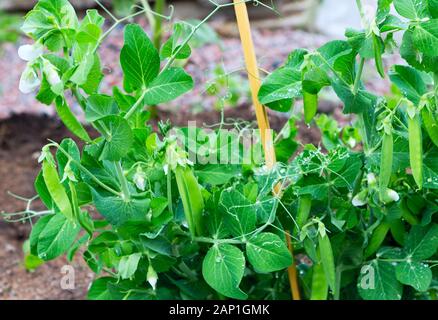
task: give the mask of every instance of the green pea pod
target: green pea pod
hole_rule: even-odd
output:
[[[421,190],[423,185],[423,159],[422,140],[422,136],[420,120],[418,115],[416,115],[412,118],[408,116],[409,145],[410,163],[411,168],[414,179],[419,189]]]
[[[390,228],[390,226],[387,222],[382,222],[374,231],[372,235],[369,243],[364,252],[364,257],[367,258],[369,257],[377,251],[380,247],[385,239],[388,232]]]
[[[405,201],[402,201],[400,205],[400,208],[402,213],[402,217],[411,225],[418,225],[420,222],[418,218],[412,214],[407,205]]]
[[[304,225],[308,219],[310,214],[312,202],[311,196],[309,195],[304,195],[299,198],[299,200],[297,214],[296,221],[297,225],[295,234],[296,233],[298,232],[298,228],[301,229]]]
[[[86,142],[90,142],[91,140],[87,132],[72,112],[67,104],[63,98],[58,97],[55,104],[56,110],[60,118],[66,127],[74,134],[81,139]]]
[[[178,188],[183,204],[185,214],[188,225],[192,236],[201,235],[202,233],[202,216],[204,207],[204,203],[203,198],[199,184],[195,177],[191,168],[187,167],[176,166],[178,167],[174,170]]]
[[[323,236],[319,235],[319,250],[321,261],[327,281],[328,285],[332,290],[335,295],[336,289],[336,271],[333,252],[329,237],[326,235]]]
[[[390,134],[386,133],[383,134],[382,146],[381,153],[380,172],[379,181],[379,189],[381,200],[389,184],[392,172],[393,160],[393,137],[392,132]]]
[[[46,159],[43,162],[42,167],[43,177],[49,193],[52,198],[54,202],[61,212],[67,219],[71,220],[75,219],[70,201],[65,189],[60,180],[58,173],[54,164]]]
[[[316,94],[312,94],[305,91],[303,93],[304,117],[306,124],[308,124],[312,121],[315,116],[317,112],[318,104],[318,95]]]
[[[373,36],[373,45],[376,68],[378,72],[382,78],[385,78],[385,74],[382,57],[383,45],[381,42],[381,38],[380,37],[373,33],[372,38]]]
[[[317,263],[319,264],[314,264],[313,269],[312,282],[311,291],[311,295],[310,300],[327,300],[328,292],[328,285],[326,277],[322,263]]]
[[[406,232],[404,224],[401,220],[398,219],[390,222],[390,228],[391,234],[394,239],[399,245],[404,246],[405,242]]]
[[[422,108],[422,119],[427,132],[430,138],[434,144],[438,147],[438,122],[434,116],[431,111],[426,108]]]

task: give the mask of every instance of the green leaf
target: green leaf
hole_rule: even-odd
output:
[[[432,57],[437,56],[438,42],[438,19],[434,19],[428,21],[422,22],[415,26],[413,30],[413,37],[412,39],[415,46],[418,50],[427,55]]]
[[[362,268],[361,273],[358,279],[358,290],[361,297],[366,300],[400,300],[402,296],[403,287],[397,280],[395,272],[395,268],[391,263],[375,260],[374,260]]]
[[[428,227],[413,226],[407,238],[405,250],[409,258],[416,260],[421,260],[429,258],[437,252],[438,248],[438,224],[434,224]]]
[[[87,298],[90,300],[109,300],[111,299],[111,295],[108,289],[108,283],[116,282],[115,281],[115,279],[110,277],[103,277],[95,280],[93,282],[90,287],[88,291]]]
[[[93,122],[110,115],[117,115],[119,111],[115,100],[111,97],[106,95],[98,94],[94,94],[89,96],[87,100],[85,115],[87,122]]]
[[[118,273],[121,279],[131,279],[137,270],[139,262],[143,254],[139,253],[135,253],[127,256],[123,256],[120,260],[118,267]]]
[[[38,254],[37,248],[38,246],[38,240],[41,233],[44,229],[48,223],[53,217],[55,215],[48,215],[40,218],[37,222],[32,228],[29,238],[30,252],[33,255],[37,256]]]
[[[142,28],[138,25],[134,24],[130,24],[125,27],[125,43],[122,49],[120,59],[121,64],[124,74],[124,84],[127,92],[131,92],[138,89],[146,89],[152,81],[158,76],[160,65],[160,60],[158,52]]]
[[[432,18],[438,18],[438,0],[428,0],[428,6],[429,12]]]
[[[292,106],[293,100],[301,95],[301,72],[295,68],[289,67],[283,67],[271,73],[263,82],[258,94],[258,97],[261,103],[267,105],[272,109],[277,111],[284,112],[289,111]]]
[[[234,189],[224,190],[221,195],[220,202],[221,210],[227,214],[224,217],[225,223],[228,227],[232,235],[237,237],[245,235],[249,233],[254,230],[256,223],[257,215],[254,207],[244,195],[238,191]]]
[[[80,229],[79,224],[69,221],[64,215],[56,214],[51,217],[39,235],[37,249],[38,257],[46,261],[54,259],[65,253],[74,242],[79,233]]]
[[[195,171],[196,175],[200,180],[200,181],[210,185],[215,186],[225,184],[229,182],[233,178],[237,176],[241,171],[241,167],[237,165],[230,165],[212,164],[208,164],[203,166],[199,166]]]
[[[192,78],[181,68],[170,68],[165,70],[156,78],[151,82],[145,93],[144,100],[147,105],[155,105],[173,100],[183,94],[193,89],[194,83]]]
[[[344,114],[354,113],[357,114],[363,113],[367,113],[369,108],[373,109],[371,108],[376,104],[377,97],[370,93],[360,88],[356,94],[353,93],[352,87],[347,85],[341,81],[337,79],[333,79],[332,84],[334,91],[344,104],[344,108],[343,110]]]
[[[63,47],[63,46],[70,47],[74,39],[75,31],[78,25],[78,20],[73,6],[66,0],[40,0],[32,11],[29,12],[26,16],[25,21],[22,27],[22,31],[30,36],[35,40],[41,40],[51,51],[57,51]]]
[[[101,69],[101,63],[98,54],[94,55],[94,62],[88,74],[87,80],[80,87],[89,95],[97,93],[98,90],[101,82],[104,76]]]
[[[243,254],[237,247],[227,244],[215,245],[209,249],[203,261],[202,270],[203,276],[207,283],[214,289],[221,294],[227,297],[237,299],[246,299],[247,295],[239,288],[240,283],[243,277],[245,266],[245,259]]]
[[[93,200],[95,204],[97,211],[103,215],[107,219],[109,223],[115,226],[121,226],[126,222],[130,220],[142,220],[146,219],[146,215],[148,212],[150,204],[150,200],[148,199],[141,200],[135,199],[125,200],[120,197],[112,196],[106,196],[92,189]]]
[[[113,161],[118,161],[128,153],[134,141],[133,134],[128,122],[123,118],[119,116],[112,115],[103,118],[99,120],[99,129],[105,138],[105,142],[103,148],[100,159],[103,159]]]
[[[432,272],[429,267],[420,262],[414,262],[401,262],[397,264],[396,268],[396,274],[398,281],[406,285],[410,285],[416,290],[422,292],[426,291],[429,287],[432,281]]]
[[[50,194],[45,183],[42,172],[41,170],[40,172],[35,180],[34,185],[34,187],[40,199],[43,203],[48,209],[52,209],[54,205]]]
[[[292,259],[290,253],[285,244],[277,235],[270,233],[260,233],[255,236],[250,238],[246,244],[246,253],[249,261],[254,267],[257,272],[265,273],[278,271],[288,267],[292,264]]]
[[[394,0],[394,6],[397,12],[402,16],[409,19],[413,20],[417,20],[421,18],[425,18],[427,15],[427,1],[421,0]]]
[[[64,98],[58,97],[56,100],[56,110],[60,118],[66,127],[74,134],[81,139],[86,142],[90,142],[91,140],[87,132],[77,118],[70,109],[66,102]]]
[[[393,83],[399,88],[403,95],[415,104],[418,104],[422,95],[427,92],[426,84],[423,80],[421,73],[411,67],[398,65],[395,65],[393,69],[390,73],[390,78]]]

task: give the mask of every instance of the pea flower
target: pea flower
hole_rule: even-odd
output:
[[[368,190],[366,189],[356,195],[352,200],[352,202],[353,206],[357,207],[361,207],[367,204],[367,200]]]
[[[28,94],[32,92],[40,86],[41,82],[38,77],[38,75],[34,69],[33,65],[36,60],[43,54],[43,47],[40,43],[36,43],[32,45],[27,44],[22,46],[18,49],[18,54],[21,59],[28,62],[26,68],[23,72],[20,79],[19,88],[20,91],[25,94]]]
[[[37,73],[35,71],[32,67],[28,65],[22,74],[20,80],[19,85],[19,89],[22,93],[27,94],[31,93],[32,92],[37,88],[40,86],[41,82],[38,77]]]
[[[42,60],[43,64],[42,65],[43,71],[45,75],[47,78],[48,83],[53,87],[58,85],[62,82],[60,78],[58,73],[58,69],[49,61],[48,60],[43,58]]]
[[[151,265],[149,265],[147,275],[147,280],[154,290],[156,289],[156,285],[158,280],[158,276],[156,272]]]
[[[21,59],[28,62],[33,62],[40,57],[43,53],[43,47],[40,43],[36,43],[32,45],[28,44],[20,46],[18,50],[18,54]]]

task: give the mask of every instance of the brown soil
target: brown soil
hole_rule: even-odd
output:
[[[7,223],[0,218],[0,300],[7,299],[82,299],[86,297],[87,287],[94,277],[78,254],[72,264],[68,263],[64,257],[45,264],[33,272],[27,272],[23,265],[23,256],[22,247],[23,243],[28,237],[30,229],[30,224]],[[25,203],[10,196],[8,191],[21,196],[28,197],[34,196],[33,182],[39,170],[37,160],[40,150],[49,138],[58,141],[71,135],[58,120],[44,116],[40,117],[25,115],[19,115],[0,122],[0,210],[7,212],[16,212],[24,209]],[[194,115],[184,111],[172,113],[160,111],[159,118],[163,120],[170,118],[175,125],[187,125],[188,120],[197,120],[198,125],[206,124],[214,124],[220,122],[220,115],[216,112],[207,112]],[[59,284],[63,276],[61,269],[65,264],[70,264],[74,267],[76,288],[72,290],[63,290]],[[225,114],[225,118],[253,120],[255,116],[250,108],[243,106],[238,108],[228,109]],[[318,132],[303,125],[300,127],[302,143],[307,143],[319,141]],[[272,127],[277,130],[281,129],[287,119],[271,113],[270,118]],[[36,209],[43,209],[40,204],[36,204]]]

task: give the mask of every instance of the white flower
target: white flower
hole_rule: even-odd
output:
[[[40,43],[36,43],[33,45],[28,45],[30,44],[20,46],[18,50],[18,54],[21,59],[28,62],[33,62],[43,54],[43,45],[39,44]]]
[[[353,206],[357,207],[361,207],[367,204],[367,198],[368,190],[363,190],[355,196],[352,200],[352,202]]]
[[[20,80],[19,85],[19,89],[22,93],[27,94],[31,93],[32,92],[37,88],[40,86],[41,82],[38,77],[37,73],[35,71],[32,67],[28,65],[22,74]]]
[[[374,174],[375,173],[368,173],[367,175],[367,179],[368,185],[375,185],[376,183],[376,178]]]
[[[57,68],[49,61],[46,59],[42,59],[43,63],[42,68],[43,66],[43,71],[47,79],[47,80],[52,87],[55,86],[59,85],[61,82],[61,80],[59,76]]]
[[[145,188],[145,174],[140,167],[137,167],[136,173],[134,175],[133,180],[137,188],[144,192]]]
[[[156,285],[158,280],[158,276],[157,274],[151,265],[149,265],[147,275],[147,280],[154,290],[156,289]]]
[[[395,202],[399,201],[400,197],[398,193],[395,191],[391,189],[386,189],[385,193],[383,195],[382,200],[384,203],[388,203]]]

